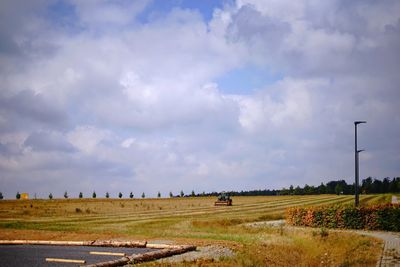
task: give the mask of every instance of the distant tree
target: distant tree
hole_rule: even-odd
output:
[[[335,181],[329,181],[326,185],[326,193],[329,194],[335,194],[335,189],[337,182]]]
[[[317,190],[319,194],[326,194],[326,187],[323,182],[322,184],[321,182],[320,186],[318,186]]]
[[[96,198],[96,193],[95,190],[92,194],[92,198]]]
[[[130,192],[129,198],[130,196],[131,200],[134,196],[133,192]]]
[[[294,189],[293,185],[290,185],[289,190],[289,194],[292,195],[294,194]]]
[[[143,192],[141,196],[143,198],[145,198],[145,193]]]
[[[298,185],[294,190],[294,194],[297,195],[303,195],[303,189],[301,189]]]
[[[118,195],[120,199],[121,198],[122,198],[123,195],[120,191]]]
[[[192,190],[191,195],[193,198],[195,196],[195,192],[196,191]]]
[[[362,180],[361,191],[362,193],[367,194],[368,194],[372,193],[372,178],[370,177],[367,178]]]
[[[379,179],[374,179],[373,183],[372,184],[372,193],[382,193],[382,188],[383,184],[382,181],[378,180]]]
[[[335,187],[335,192],[338,196],[339,195],[343,193],[343,189],[341,184],[339,183],[337,183]]]
[[[382,193],[389,193],[390,181],[389,177],[385,177],[382,182]]]
[[[160,198],[161,197],[161,193],[159,192],[158,192],[157,197]]]
[[[109,196],[109,194],[110,193],[106,192],[105,196],[108,200]]]
[[[184,193],[182,189],[180,192],[180,196],[183,197],[184,195]]]
[[[65,200],[66,199],[68,198],[68,194],[67,191],[65,191],[64,196]]]
[[[173,194],[170,190],[169,195],[169,197],[172,198],[173,196]]]
[[[81,192],[80,191],[79,196],[80,199],[83,198],[83,193]]]
[[[284,187],[280,190],[280,195],[288,195],[289,194],[289,190]]]
[[[17,192],[16,197],[16,199],[20,199],[21,196],[19,192]]]
[[[396,188],[395,191],[395,192],[399,193],[400,191],[400,177],[396,177],[395,182],[396,186],[394,187]]]
[[[391,181],[390,179],[388,191],[391,193],[395,193],[396,191],[396,185],[395,181],[396,181],[394,177]]]
[[[2,192],[0,192],[0,200],[2,200],[4,198]]]
[[[50,200],[54,198],[53,197],[52,193],[49,193],[49,196],[48,196]]]
[[[307,184],[305,184],[304,189],[304,194],[308,195],[312,193],[311,187]]]

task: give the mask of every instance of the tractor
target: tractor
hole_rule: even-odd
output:
[[[216,206],[232,206],[232,200],[229,195],[224,192],[223,192],[218,196],[218,200],[213,204]]]

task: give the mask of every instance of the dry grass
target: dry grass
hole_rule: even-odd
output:
[[[217,263],[210,261],[203,261],[195,263],[183,263],[183,266],[224,266],[263,266],[267,265],[286,266],[304,264],[308,266],[344,266],[373,265],[376,260],[379,249],[374,240],[342,233],[331,233],[325,239],[307,230],[292,232],[281,229],[251,229],[241,226],[243,222],[248,222],[283,218],[285,208],[298,205],[319,205],[337,203],[353,203],[352,196],[321,195],[317,196],[236,197],[233,197],[233,207],[213,207],[215,199],[210,197],[188,198],[157,199],[82,199],[30,200],[12,200],[0,201],[0,239],[20,238],[29,239],[67,239],[71,240],[109,238],[132,239],[165,239],[174,240],[179,243],[191,243],[199,245],[220,244],[230,247],[238,252],[237,257]],[[361,203],[387,202],[388,197],[376,195],[377,196],[361,196]]]

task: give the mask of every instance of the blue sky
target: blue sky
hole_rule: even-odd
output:
[[[175,8],[188,9],[196,11],[200,13],[204,19],[204,20],[208,22],[212,19],[213,13],[215,8],[222,8],[226,4],[231,4],[233,1],[223,0],[206,0],[202,1],[180,0],[173,0],[169,1],[157,0],[153,0],[150,4],[146,11],[142,14],[142,18],[147,22],[152,13],[168,14],[171,10]]]
[[[17,191],[46,197],[50,191],[58,198],[67,190],[72,197],[82,191],[86,195],[96,190],[100,196],[107,192],[154,196],[160,191],[166,197],[171,192],[273,189],[303,184],[315,185],[334,179],[353,181],[353,120],[369,121],[359,129],[360,146],[367,150],[361,154],[361,177],[393,177],[399,175],[400,118],[397,109],[399,97],[399,53],[400,5],[398,1],[368,2],[326,1],[310,5],[307,1],[261,1],[257,0],[219,1],[152,1],[148,0],[88,1],[67,0],[59,1],[6,1],[0,3],[0,168],[0,192],[12,199]]]

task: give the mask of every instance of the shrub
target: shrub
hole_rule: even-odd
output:
[[[83,193],[81,191],[79,194],[79,198],[83,198]]]
[[[289,224],[297,226],[309,226],[316,227],[337,228],[360,229],[377,230],[400,231],[400,204],[380,204],[382,205],[377,205],[361,207],[356,207],[349,205],[340,205],[316,207],[295,207],[287,209],[286,215],[286,219]]]
[[[0,200],[4,198],[2,192],[0,192]]]
[[[16,199],[20,199],[21,196],[19,192],[17,192],[16,197]]]
[[[67,191],[65,191],[64,196],[65,200],[66,199],[68,198],[68,194]]]
[[[92,198],[96,198],[96,192],[94,191],[92,195]]]
[[[109,194],[110,193],[106,192],[105,196],[108,200],[109,196]]]
[[[133,192],[130,192],[129,198],[130,196],[131,200],[134,196]]]
[[[49,197],[50,200],[53,199],[53,196],[51,192],[48,197]]]
[[[118,195],[120,199],[121,198],[122,198],[123,195],[120,191]]]

